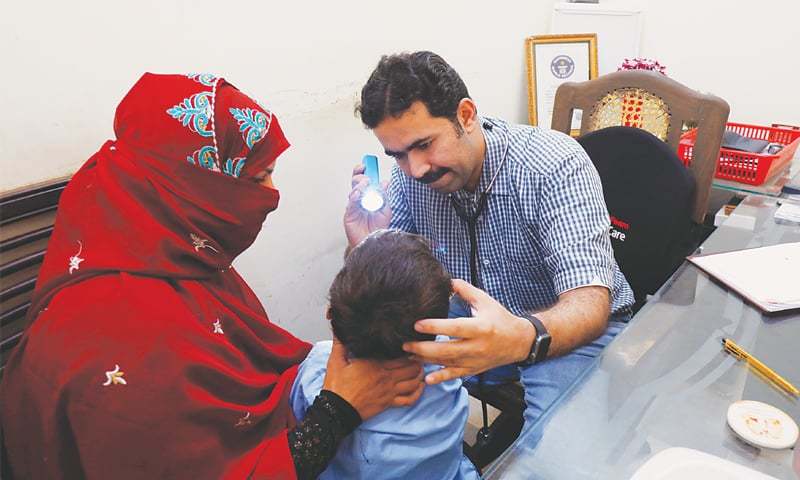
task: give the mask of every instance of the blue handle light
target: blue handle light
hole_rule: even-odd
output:
[[[365,169],[365,175],[370,179],[370,184],[375,185],[379,185],[379,173],[378,160],[377,156],[368,154],[363,156],[363,162]]]
[[[368,155],[363,156],[363,162],[365,169],[364,173],[369,179],[369,185],[362,195],[360,202],[362,208],[370,212],[375,212],[381,209],[384,205],[385,201],[380,189],[380,184],[378,162],[378,158],[374,155]]]

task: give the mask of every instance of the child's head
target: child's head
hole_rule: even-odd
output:
[[[425,318],[447,318],[451,289],[450,276],[432,254],[428,243],[423,237],[394,230],[382,230],[372,234],[354,248],[346,259],[345,264],[334,280],[329,292],[330,300],[329,314],[334,334],[354,357],[385,359],[399,358],[406,354],[401,347],[404,342],[415,340],[431,340],[435,336],[417,333],[413,327],[415,321]]]

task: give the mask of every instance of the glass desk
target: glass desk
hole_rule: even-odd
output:
[[[721,457],[781,479],[794,479],[791,450],[760,450],[741,442],[725,423],[729,404],[740,399],[756,400],[775,405],[800,423],[800,401],[756,376],[743,364],[722,351],[720,337],[729,337],[796,386],[800,386],[800,312],[795,311],[767,317],[686,261],[600,356],[595,366],[587,371],[537,423],[524,430],[517,441],[485,471],[485,479],[628,479],[649,458],[668,447],[688,447]],[[767,197],[748,197],[737,207],[736,214],[754,216],[751,230],[720,226],[701,246],[703,254],[800,241],[800,225],[791,223],[781,224],[774,221],[775,200]]]

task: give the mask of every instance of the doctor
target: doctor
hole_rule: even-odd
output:
[[[429,384],[476,374],[503,365],[519,365],[527,407],[524,418],[529,425],[572,383],[629,320],[633,294],[615,261],[608,236],[609,220],[598,175],[586,154],[572,138],[557,132],[481,116],[458,73],[436,53],[422,51],[383,56],[362,90],[359,111],[363,124],[372,130],[386,153],[396,160],[387,192],[388,206],[369,214],[358,202],[369,183],[360,166],[355,168],[344,223],[349,245],[356,246],[370,231],[388,226],[428,237],[437,258],[457,280],[453,288],[472,308],[457,319],[425,319],[416,323],[417,331],[459,338],[450,342],[410,342],[403,349],[427,361],[446,367],[425,377]]]

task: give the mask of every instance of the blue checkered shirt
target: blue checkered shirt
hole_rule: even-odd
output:
[[[556,302],[559,294],[582,286],[603,285],[611,288],[613,313],[628,309],[634,302],[633,293],[614,260],[609,237],[610,224],[599,176],[587,155],[576,141],[561,133],[535,127],[509,124],[498,119],[482,118],[483,133],[486,140],[486,155],[478,188],[474,194],[462,190],[452,194],[464,205],[474,205],[480,193],[486,189],[496,172],[497,176],[487,198],[487,204],[477,222],[478,254],[478,273],[483,289],[516,315],[549,307]],[[448,194],[440,193],[406,175],[395,164],[388,192],[389,202],[393,212],[390,227],[422,235],[431,241],[434,254],[454,278],[470,280],[470,250],[468,225],[455,212]],[[501,169],[501,163],[507,154],[507,160]]]

